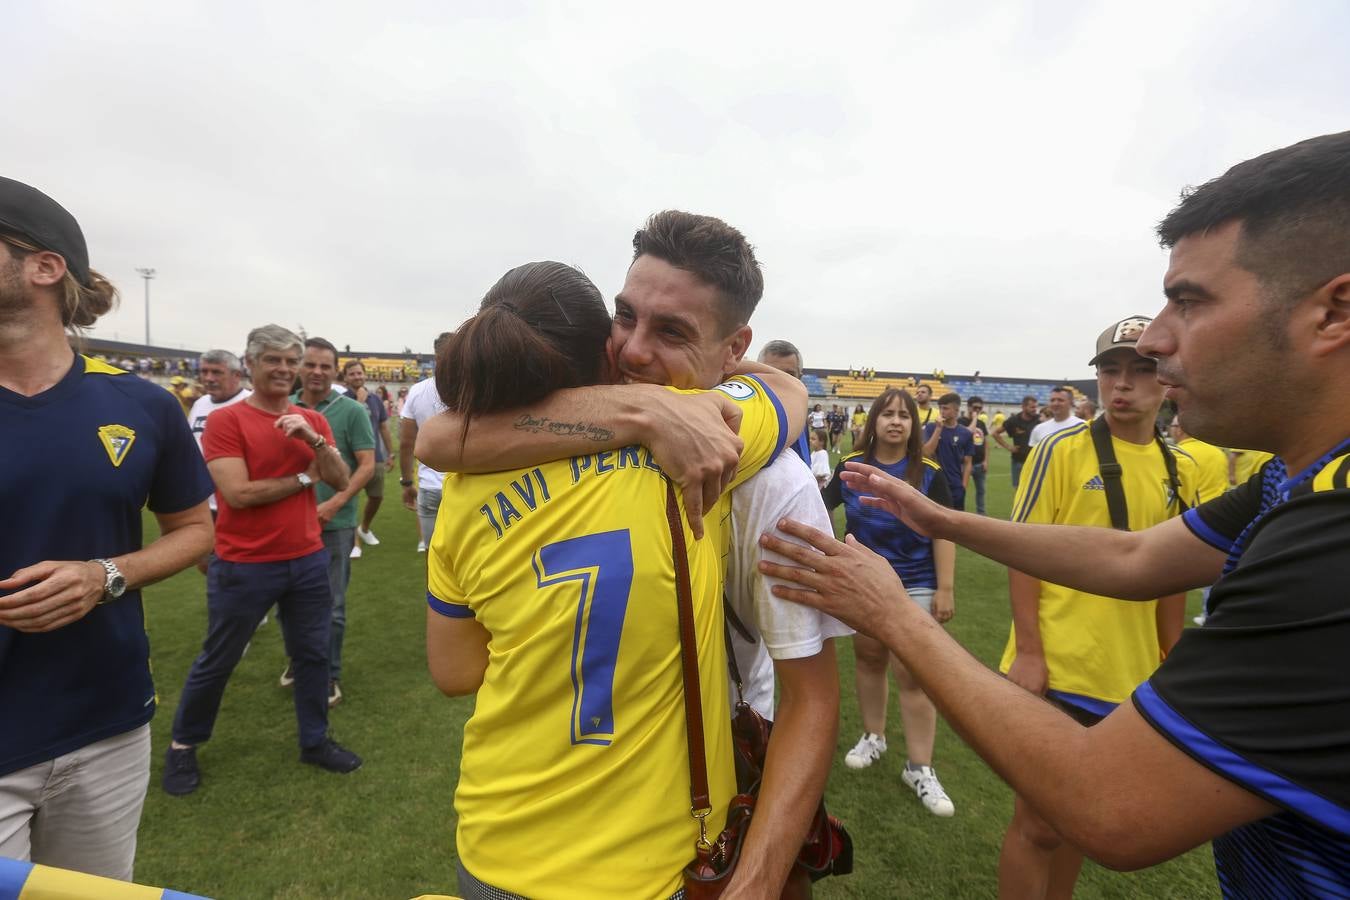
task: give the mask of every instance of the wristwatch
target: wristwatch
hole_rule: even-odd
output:
[[[315,440],[317,441],[311,443],[311,447],[316,451],[322,449],[327,443],[326,439],[321,435]]]
[[[403,487],[408,487],[413,485],[413,480],[409,479],[400,479],[400,485]]]
[[[297,474],[298,481],[302,489],[308,488],[313,485],[313,479],[306,473],[302,472]]]
[[[106,573],[103,596],[98,602],[98,606],[124,596],[127,587],[125,578],[118,568],[111,560],[99,558],[91,561],[101,565]]]

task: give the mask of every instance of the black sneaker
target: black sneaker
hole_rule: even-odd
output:
[[[200,785],[200,774],[195,754],[195,747],[176,749],[171,744],[166,753],[164,770],[162,778],[162,786],[166,793],[176,796],[185,796],[195,791]]]
[[[354,771],[362,765],[362,759],[356,754],[344,748],[330,737],[325,737],[319,744],[309,748],[301,748],[300,762],[318,766],[332,772],[344,774]]]

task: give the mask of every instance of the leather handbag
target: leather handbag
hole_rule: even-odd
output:
[[[754,813],[772,725],[741,699],[737,704],[732,717],[733,749],[737,772],[738,794],[730,801],[724,830],[712,841],[707,834],[706,819],[712,810],[708,785],[691,584],[683,526],[673,486],[667,482],[667,517],[671,532],[676,584],[691,792],[691,813],[700,827],[693,860],[682,872],[687,900],[703,900],[720,897],[732,879]],[[800,900],[811,897],[813,881],[831,875],[843,875],[852,872],[852,839],[843,825],[826,811],[822,800],[814,815],[803,846],[788,875],[781,897],[785,900]]]

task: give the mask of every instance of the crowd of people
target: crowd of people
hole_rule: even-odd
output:
[[[328,709],[340,701],[349,560],[378,541],[371,527],[396,450],[404,505],[417,511],[427,563],[427,659],[433,682],[447,695],[475,694],[454,800],[459,891],[463,897],[679,897],[701,877],[723,879],[726,897],[777,896],[803,876],[798,854],[820,806],[837,739],[840,694],[833,639],[851,635],[863,733],[843,759],[848,770],[873,767],[885,756],[888,672],[896,676],[906,755],[897,780],[936,817],[958,812],[933,763],[939,714],[1011,786],[1016,798],[997,864],[1001,897],[1070,896],[1084,855],[1116,868],[1147,867],[1212,839],[1219,887],[1229,897],[1350,896],[1350,680],[1340,659],[1350,638],[1350,578],[1342,558],[1350,520],[1350,425],[1341,412],[1350,372],[1350,133],[1317,138],[1243,162],[1185,197],[1158,228],[1171,254],[1160,314],[1123,314],[1082,347],[1096,374],[1100,415],[1065,388],[989,420],[981,397],[888,387],[866,409],[808,407],[800,350],[778,339],[749,359],[764,276],[746,236],[716,217],[658,212],[639,229],[612,316],[596,286],[575,267],[548,261],[514,267],[488,289],[476,315],[436,340],[437,369],[395,408],[331,342],[266,324],[249,331],[243,357],[213,349],[196,361],[202,394],[188,403],[114,365],[72,352],[68,336],[110,310],[117,292],[93,268],[77,220],[37,188],[0,178],[0,423],[15,451],[0,476],[11,523],[0,546],[0,722],[0,793],[0,855],[130,880],[148,775],[154,699],[139,591],[195,563],[206,568],[207,629],[175,711],[161,787],[182,796],[203,783],[196,750],[211,737],[223,694],[253,632],[274,608],[285,636],[301,763],[348,775],[363,761],[329,732]],[[955,613],[956,545],[1008,566],[1011,629],[996,673],[966,653],[943,628]],[[744,819],[731,723],[743,703],[772,724],[752,818]],[[1012,455],[1012,520],[984,514],[990,439]],[[1247,400],[1252,384],[1271,371],[1322,415],[1295,418]],[[1207,591],[1203,627],[1182,630],[1185,591]],[[844,506],[846,541],[835,540],[829,511]],[[159,536],[142,540],[141,508],[157,518]],[[829,466],[847,429],[851,452]],[[1157,429],[1168,403],[1170,439]]]

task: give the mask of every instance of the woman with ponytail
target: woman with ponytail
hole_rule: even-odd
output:
[[[724,499],[708,514],[704,539],[694,541],[675,496],[648,450],[633,445],[505,472],[447,475],[429,554],[427,644],[431,677],[446,695],[476,694],[475,710],[466,725],[455,804],[461,897],[663,898],[680,891],[682,868],[693,859],[700,824],[690,815],[689,766],[676,594],[675,533],[685,544],[692,593],[711,811],[704,825],[711,836],[720,832],[735,789],[722,615]],[[466,433],[481,416],[520,409],[525,428],[551,428],[523,411],[557,389],[597,384],[613,379],[607,351],[611,322],[598,290],[582,273],[559,262],[537,262],[513,269],[488,291],[476,315],[459,327],[437,356],[436,385],[446,406],[463,418]],[[768,462],[785,437],[774,399],[758,379],[740,376],[717,388],[740,405],[743,454],[733,488]]]

